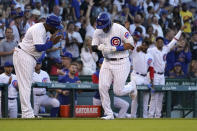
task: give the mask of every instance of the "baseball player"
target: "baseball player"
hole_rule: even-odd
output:
[[[152,55],[153,59],[154,75],[153,85],[165,85],[165,79],[164,74],[166,62],[166,58],[167,54],[170,50],[176,43],[179,39],[182,33],[182,31],[185,27],[184,25],[179,32],[176,35],[173,39],[168,45],[164,45],[164,41],[163,37],[157,37],[156,40],[156,46],[152,48],[151,48],[147,51]],[[161,117],[162,103],[164,94],[161,92],[154,92],[156,93],[151,93],[150,107],[149,110],[148,117],[151,118],[156,117],[154,118],[159,118]]]
[[[34,115],[33,110],[30,103],[30,96],[31,90],[32,78],[35,66],[36,66],[36,60],[41,56],[42,52],[47,50],[48,49],[52,48],[53,44],[55,44],[59,42],[62,37],[62,36],[59,32],[59,30],[61,26],[61,21],[57,16],[51,15],[47,17],[46,22],[47,23],[39,23],[35,24],[28,29],[22,41],[15,50],[13,56],[13,61],[19,86],[19,90],[21,105],[22,114],[22,118],[34,118]],[[50,38],[50,40],[46,40],[46,33],[49,32],[53,35]]]
[[[58,113],[60,104],[58,100],[55,98],[49,97],[46,93],[46,88],[35,88],[33,89],[34,97],[34,115],[37,116],[38,116],[39,110],[41,106],[52,106],[51,112],[50,116],[52,117],[56,117]],[[35,72],[33,74],[33,82],[38,82],[51,83],[48,73],[42,70],[41,69],[42,65],[41,61],[37,61],[36,67],[35,68]]]
[[[153,64],[153,60],[152,56],[148,53],[147,54],[147,50],[149,47],[150,43],[146,38],[142,43],[142,45],[140,46],[136,46],[134,50],[132,52],[133,67],[133,71],[131,74],[131,81],[135,79],[137,85],[147,85],[151,82],[153,82],[154,74]],[[148,106],[149,96],[149,92],[144,92],[143,97],[143,117],[146,118],[148,117]],[[138,107],[137,100],[137,96],[133,101],[132,99],[131,110],[131,116],[132,118],[136,118],[137,108]],[[149,70],[150,80],[149,79],[147,75]]]
[[[124,87],[125,83],[130,71],[129,50],[134,48],[134,44],[133,39],[129,32],[126,28],[121,25],[116,23],[112,23],[110,17],[107,13],[103,12],[101,12],[97,18],[97,29],[95,30],[92,42],[92,50],[97,52],[98,51],[102,51],[102,53],[104,57],[104,61],[101,68],[99,78],[99,91],[101,98],[102,106],[104,110],[104,114],[107,115],[103,117],[100,119],[105,119],[107,120],[114,119],[113,112],[110,106],[110,100],[108,91],[113,81],[113,87],[114,93],[118,96],[126,95],[127,94],[131,94],[131,98],[135,98],[137,94],[136,86],[134,81],[130,83],[129,84],[128,86]]]
[[[18,87],[16,77],[13,73],[12,75],[13,67],[12,63],[8,62],[5,62],[4,67],[5,72],[4,73],[0,75],[0,83],[2,83],[9,84],[8,89],[8,116],[11,118],[17,118],[18,108],[17,103],[18,91]]]
[[[126,118],[130,117],[130,114],[127,114],[127,111],[129,107],[129,103],[126,101],[118,97],[114,97],[114,106],[119,109],[120,109],[119,112],[120,113],[115,113],[114,111],[114,115],[118,118]],[[101,103],[99,91],[97,91],[94,96],[93,99],[93,105],[101,105]],[[99,75],[100,69],[98,69],[92,76],[92,82],[96,84],[98,84],[99,79]],[[99,61],[99,68],[101,67],[103,62],[103,58],[102,57]]]

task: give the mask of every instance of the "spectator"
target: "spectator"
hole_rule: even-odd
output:
[[[184,78],[185,76],[183,71],[182,70],[181,63],[180,62],[176,62],[174,65],[173,69],[169,74],[169,78]]]
[[[69,69],[68,73],[63,76],[59,76],[58,78],[58,82],[63,83],[80,83],[80,81],[78,77],[74,75],[76,74],[78,69],[77,68],[77,64],[75,63],[71,63]],[[71,104],[70,95],[70,91],[68,90],[63,90],[59,89],[61,90],[57,90],[58,95],[57,97],[60,102],[61,105],[67,105]],[[77,99],[75,99],[75,104],[76,102],[77,104]],[[75,98],[76,98],[77,94],[75,94]]]
[[[172,21],[167,17],[168,15],[168,11],[166,10],[162,10],[161,12],[161,16],[159,20],[159,23],[161,26],[164,34],[166,34],[166,30],[170,28],[172,28]]]
[[[182,22],[180,14],[180,9],[177,5],[175,8],[174,6],[172,13],[172,17],[171,17],[173,24],[172,22],[173,30],[175,30],[175,31],[181,28]]]
[[[13,32],[12,28],[8,27],[5,32],[6,37],[5,39],[1,41],[0,46],[0,50],[1,62],[1,66],[3,66],[6,61],[13,63],[13,55],[14,49],[17,45],[18,44],[14,41],[13,36]]]
[[[59,71],[62,67],[62,61],[59,59],[61,58],[57,58],[52,61],[55,63],[52,64],[51,69],[49,72],[50,72],[50,75],[55,75],[55,76],[59,75]],[[46,69],[49,70],[49,68]]]
[[[92,42],[92,38],[90,37],[86,37],[84,43],[84,44],[81,50],[81,59],[83,63],[83,66],[82,75],[92,75],[96,70],[96,63],[98,59],[98,55],[94,52],[92,52],[91,44]]]
[[[66,43],[66,47],[67,51],[71,53],[74,60],[77,60],[75,59],[79,58],[79,48],[80,46],[83,42],[82,38],[79,32],[75,32],[74,29],[74,23],[72,22],[70,22],[67,27],[67,32]]]
[[[153,29],[154,30],[152,26],[153,25],[149,25],[148,27],[147,25],[146,31],[147,35],[146,33],[146,38],[148,38],[149,42],[150,40],[152,44],[148,47],[153,47],[156,39],[156,34],[153,33]]]
[[[191,63],[190,68],[189,75],[188,73],[189,78],[197,78],[197,60],[193,60]]]
[[[57,73],[60,75],[64,75],[68,73],[70,65],[72,61],[72,54],[68,52],[64,52],[64,53],[65,54],[61,55],[62,65],[63,66],[62,70],[58,70]]]
[[[137,4],[137,0],[130,0],[129,4],[129,8],[130,12],[132,15],[132,16],[136,16],[136,13],[141,11],[141,9],[140,5]]]
[[[185,28],[184,31],[186,33],[191,33],[191,24],[193,17],[192,13],[189,11],[186,3],[183,3],[182,6],[182,11],[181,9],[180,14],[183,22],[184,23],[182,24],[187,26],[186,30]]]
[[[80,17],[80,5],[81,5],[80,1],[76,0],[72,0],[71,6],[72,4],[72,9],[73,17],[75,21],[79,19]]]
[[[190,48],[192,55],[192,60],[197,60],[197,32],[193,32],[195,33],[192,33],[192,38],[190,42]]]
[[[130,33],[133,34],[136,28],[137,27],[141,27],[142,29],[143,38],[146,34],[146,30],[145,27],[140,23],[142,23],[143,15],[141,13],[137,13],[134,19],[134,24],[131,24],[130,27]]]
[[[152,19],[152,24],[154,31],[155,34],[157,34],[157,37],[164,37],[162,28],[161,27],[158,22],[158,18],[155,16],[153,16]]]

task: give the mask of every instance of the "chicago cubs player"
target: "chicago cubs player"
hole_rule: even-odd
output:
[[[136,46],[134,50],[132,52],[133,71],[131,74],[131,81],[135,79],[137,85],[148,85],[151,81],[151,83],[153,82],[154,74],[153,64],[153,60],[152,56],[148,53],[147,54],[147,49],[148,49],[151,42],[146,39],[143,41],[141,46]],[[148,117],[148,106],[149,96],[149,92],[144,92],[143,97],[143,117],[146,118]],[[138,105],[137,100],[137,96],[133,101],[132,99],[131,110],[131,116],[132,118],[136,118],[136,114]],[[147,75],[149,70],[150,80],[149,79]]]
[[[127,113],[129,107],[129,103],[126,101],[118,97],[114,97],[114,106],[119,109],[120,109],[119,112],[120,113],[115,113],[114,111],[114,115],[118,118],[127,118],[131,117],[130,114]],[[101,103],[99,91],[96,91],[96,92],[93,98],[93,105],[101,105]],[[93,83],[98,84],[99,80],[99,75],[100,69],[98,69],[92,76],[92,81]],[[101,67],[104,59],[102,57],[99,61],[99,68]]]
[[[22,114],[22,118],[34,118],[34,115],[33,110],[30,103],[30,96],[31,90],[32,78],[35,66],[36,66],[36,59],[37,59],[41,56],[42,52],[42,51],[46,51],[48,49],[52,48],[53,44],[55,44],[59,42],[62,37],[62,36],[59,32],[59,30],[61,26],[61,21],[57,16],[51,15],[49,16],[48,16],[45,23],[39,23],[35,24],[28,29],[22,41],[15,50],[13,56],[13,61],[19,86],[19,90],[21,105]],[[50,38],[50,40],[46,40],[46,35],[48,31],[53,35]]]
[[[17,118],[18,108],[17,104],[18,90],[17,82],[16,77],[13,73],[12,75],[13,67],[12,63],[8,62],[5,62],[4,67],[5,72],[0,75],[0,83],[2,83],[9,84],[8,89],[8,116],[11,118]]]
[[[151,48],[147,51],[152,55],[153,59],[154,75],[153,85],[165,85],[165,79],[164,74],[166,62],[166,58],[167,54],[170,50],[176,43],[179,39],[182,33],[182,30],[187,27],[185,26],[183,26],[179,32],[176,35],[173,39],[168,45],[164,45],[164,40],[162,37],[158,37],[156,40],[156,46],[152,48]],[[161,117],[162,103],[164,94],[161,92],[154,92],[156,93],[151,93],[150,107],[149,110],[148,117],[151,118],[156,117],[154,118],[159,118]]]
[[[124,88],[125,83],[130,71],[129,50],[134,48],[134,44],[133,39],[128,30],[120,24],[112,23],[109,15],[105,12],[101,12],[97,18],[97,28],[94,33],[92,43],[92,47],[93,51],[102,51],[102,53],[104,57],[104,61],[101,68],[99,78],[99,91],[101,98],[102,106],[104,110],[104,114],[107,115],[103,117],[100,119],[105,119],[107,120],[114,119],[113,112],[110,106],[110,99],[108,91],[113,81],[113,89],[115,94],[119,96],[125,95],[130,93],[133,99],[137,94],[136,86],[134,81],[129,85],[125,87]]]
[[[52,106],[51,112],[50,116],[52,117],[56,117],[58,113],[60,104],[58,100],[55,98],[49,97],[46,93],[46,88],[35,88],[33,89],[34,97],[34,115],[37,116],[39,112],[40,107],[43,106]],[[42,65],[41,61],[37,61],[36,67],[35,68],[35,72],[33,74],[33,82],[38,82],[51,83],[48,73],[42,70],[41,69]]]

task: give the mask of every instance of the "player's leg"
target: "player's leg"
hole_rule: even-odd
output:
[[[40,107],[40,97],[42,96],[38,96],[34,95],[34,115],[37,116],[38,116]]]
[[[55,98],[50,97],[46,95],[42,96],[42,97],[40,102],[41,106],[51,106],[52,107],[51,110],[50,116],[53,117],[57,117],[59,110],[60,102]]]
[[[156,116],[154,117],[158,118],[162,117],[161,116],[162,107],[164,94],[163,92],[159,92],[158,95],[156,109],[156,114],[155,112]],[[161,75],[160,78],[160,85],[165,85],[165,79],[163,75]]]
[[[149,99],[150,95],[149,92],[144,92],[143,97],[143,118],[148,118],[148,107]]]
[[[16,50],[14,53],[13,57],[13,61],[15,70],[18,83],[19,87],[19,92],[21,104],[22,114],[22,118],[34,118],[34,115],[33,110],[31,106],[30,97],[31,92],[32,78],[34,70],[36,63],[35,59],[33,57],[26,53],[21,50]]]
[[[126,101],[118,97],[114,97],[114,105],[115,107],[120,109],[117,117],[120,118],[125,118],[129,107],[129,103]]]
[[[9,113],[8,111],[9,117],[10,118],[17,118],[18,108],[17,103],[17,99],[13,100],[8,100],[8,109]]]
[[[1,105],[1,90],[0,93],[0,118],[2,118]]]
[[[97,99],[93,97],[93,105],[101,105],[101,100],[99,99]]]
[[[108,92],[111,85],[112,79],[112,74],[109,68],[109,64],[104,61],[99,74],[99,91],[102,104],[102,106],[104,110],[104,114],[110,117],[113,117],[113,112],[111,108],[111,103],[109,95],[109,92]]]
[[[121,96],[129,94],[133,89],[133,87],[129,85],[130,86],[125,86],[126,81],[130,72],[130,64],[129,59],[128,61],[126,57],[125,59],[118,61],[116,61],[118,62],[113,64],[115,65],[111,65],[114,67],[112,67],[114,79],[113,80],[113,88],[114,92],[117,96]]]

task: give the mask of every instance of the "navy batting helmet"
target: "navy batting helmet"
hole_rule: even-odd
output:
[[[46,24],[47,24],[57,29],[62,29],[61,22],[61,21],[58,17],[54,15],[49,15],[51,16],[48,16],[46,20]]]
[[[96,28],[99,29],[103,29],[110,25],[111,24],[111,20],[109,14],[105,12],[101,12],[98,16],[96,20],[97,23]]]

